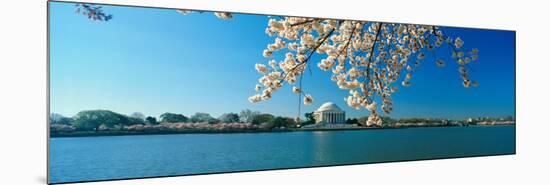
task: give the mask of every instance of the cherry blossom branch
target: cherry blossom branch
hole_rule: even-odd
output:
[[[88,19],[96,21],[108,21],[113,18],[112,17],[112,16],[113,15],[104,13],[102,9],[102,6],[96,6],[89,4],[79,3],[74,5],[77,7],[75,11],[76,14],[81,14],[87,16]]]
[[[354,26],[349,37],[347,42],[343,49],[339,51],[338,55],[335,57],[338,58],[340,56],[343,51],[347,50],[348,47],[351,41],[353,36],[354,36],[354,34],[356,27]],[[347,56],[346,57],[347,59]]]
[[[366,78],[369,78],[370,80],[370,66],[372,59],[373,54],[374,56],[374,50],[376,46],[377,41],[379,37],[383,23],[379,23],[376,34],[375,39],[371,48],[370,54],[369,57],[367,64],[367,71],[366,69],[367,74]]]
[[[291,27],[300,25],[310,23],[314,21],[316,19],[309,19],[311,20],[307,20],[302,22],[291,24]]]
[[[335,28],[333,28],[329,33],[325,35],[322,39],[314,48],[308,55],[306,59],[302,62],[294,66],[289,72],[285,73],[283,77],[280,81],[281,84],[286,78],[290,72],[295,72],[293,71],[299,67],[299,66],[304,64],[308,62],[311,57],[320,46],[325,42],[328,37],[330,37],[335,30]],[[302,75],[304,74],[299,74]]]
[[[313,100],[311,96],[302,91],[302,78],[307,67],[311,72],[311,59],[314,53],[326,54],[326,58],[321,59],[317,66],[324,71],[333,70],[331,80],[335,81],[339,88],[348,90],[350,94],[344,99],[351,108],[359,109],[363,107],[371,112],[367,125],[380,125],[381,119],[377,112],[378,108],[389,114],[392,110],[392,101],[390,95],[398,89],[393,84],[400,78],[402,71],[407,73],[401,85],[408,86],[412,74],[413,66],[418,67],[419,62],[425,58],[425,51],[441,45],[442,39],[439,35],[441,32],[433,30],[430,33],[430,26],[385,23],[348,21],[324,19],[315,19],[287,17],[281,20],[270,19],[266,33],[271,36],[276,36],[275,43],[269,45],[264,52],[264,57],[270,57],[273,52],[285,48],[289,50],[286,54],[285,60],[278,63],[279,68],[274,60],[268,61],[274,71],[267,70],[265,65],[256,63],[256,70],[263,75],[256,87],[256,91],[262,87],[267,87],[264,91],[249,98],[252,103],[271,99],[271,93],[282,87],[284,81],[294,85],[299,74],[299,87],[293,87],[293,92],[300,95],[299,100],[303,94],[304,104],[309,105]],[[463,52],[458,53],[460,63],[466,63],[477,59],[477,49],[470,51],[471,57],[464,57]],[[460,66],[459,70],[464,80],[464,86],[468,87],[470,82],[464,68]],[[454,43],[457,51],[464,44],[458,37]],[[381,101],[381,107],[377,106],[377,101]],[[299,29],[288,26],[296,26],[300,25]],[[448,46],[451,46],[449,40],[447,40]],[[430,39],[435,35],[437,39]],[[327,42],[328,37],[332,40]],[[298,110],[300,114],[301,105]],[[414,66],[410,61],[414,61]]]

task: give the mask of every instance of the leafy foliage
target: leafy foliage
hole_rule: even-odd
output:
[[[52,113],[51,115],[50,113],[50,124],[57,124],[64,125],[68,125],[72,124],[72,119],[56,113]]]
[[[214,118],[210,115],[211,114],[198,112],[196,113],[190,117],[190,121],[194,123],[202,122],[215,123],[220,122],[216,119]]]
[[[145,115],[143,113],[137,112],[135,112],[131,114],[130,117],[144,120],[145,119]]]
[[[305,113],[304,116],[305,116],[307,120],[301,123],[303,125],[315,124],[316,121],[314,116],[313,112],[307,112],[309,113]]]
[[[274,120],[274,116],[270,114],[262,113],[264,114],[259,114],[254,116],[252,119],[251,123],[254,124],[258,124],[270,122],[273,118]]]
[[[124,115],[120,114],[107,110],[88,110],[86,111],[82,111],[78,113],[74,118],[74,126],[79,130],[98,130],[100,125],[104,125],[108,127],[112,127],[115,125],[129,125],[134,124],[130,121],[135,121]]]
[[[151,116],[149,116],[145,118],[145,122],[148,124],[153,125],[155,125],[160,124],[158,123],[156,118]]]
[[[348,118],[345,123],[348,124],[359,124],[359,120],[357,118],[353,118],[353,119]]]
[[[270,120],[269,121],[270,124],[275,127],[281,127],[285,126],[285,119],[283,117],[277,116]]]
[[[184,122],[188,122],[189,118],[181,114],[169,113],[165,113],[160,116],[160,118],[161,122],[166,123],[171,123]]]
[[[226,113],[222,114],[218,119],[221,121],[219,122],[226,123],[235,123],[240,121],[239,115],[235,113]]]
[[[248,109],[244,109],[246,110],[243,110],[239,113],[240,121],[247,123],[252,123],[255,116],[259,115],[261,113],[258,111],[253,111]]]

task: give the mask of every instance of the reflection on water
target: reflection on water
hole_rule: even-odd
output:
[[[321,163],[325,161],[330,158],[329,154],[330,146],[329,141],[330,143],[330,134],[325,131],[314,131],[313,133],[312,131],[313,139],[313,143],[312,145],[314,149],[312,151],[314,162],[315,163]]]
[[[486,126],[482,127],[413,128],[409,129],[389,129],[346,131],[287,132],[279,133],[214,134],[149,135],[65,138],[50,138],[50,177],[51,183],[160,176],[270,169],[333,165],[436,158],[505,154],[515,153],[515,126]]]

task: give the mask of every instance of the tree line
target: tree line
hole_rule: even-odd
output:
[[[253,125],[257,125],[264,124],[264,126],[270,128],[293,127],[302,124],[310,124],[315,123],[311,114],[307,121],[298,123],[293,118],[277,116],[267,113],[246,109],[238,113],[225,113],[216,118],[212,116],[208,113],[198,112],[190,116],[182,115],[184,114],[166,112],[160,115],[158,119],[153,116],[146,116],[142,113],[136,112],[129,115],[125,115],[108,110],[87,110],[79,112],[74,117],[67,117],[56,113],[52,113],[49,118],[50,122],[50,127],[52,131],[95,131],[116,128],[122,128],[134,125],[153,125],[179,123],[206,123],[210,124],[229,123],[249,123]]]
[[[52,113],[49,118],[50,122],[50,131],[55,132],[88,131],[113,130],[120,130],[137,128],[141,125],[148,126],[142,128],[161,128],[152,126],[163,126],[167,128],[188,127],[184,125],[174,126],[177,123],[198,123],[222,126],[217,128],[227,129],[240,128],[255,129],[294,128],[316,123],[313,112],[304,113],[306,120],[297,120],[287,117],[277,116],[267,113],[245,109],[238,113],[225,113],[216,118],[207,113],[198,112],[190,116],[186,116],[182,114],[166,112],[160,115],[158,119],[153,116],[146,116],[142,113],[136,112],[129,115],[125,115],[108,110],[87,110],[79,112],[74,117],[66,117],[56,113]],[[436,119],[422,118],[408,118],[396,119],[382,116],[382,127],[424,126],[462,125],[467,124],[488,123],[494,121],[515,121],[514,117],[510,116],[502,118],[481,118],[462,120]],[[345,124],[364,125],[367,121],[369,116],[365,116],[357,118],[348,118]],[[202,129],[207,128],[203,125],[191,128]],[[242,124],[227,126],[223,124]]]

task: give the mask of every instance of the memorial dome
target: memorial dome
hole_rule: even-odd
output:
[[[335,111],[337,112],[342,111],[341,108],[340,108],[335,104],[331,102],[327,102],[323,104],[316,110],[320,112],[331,111]]]

